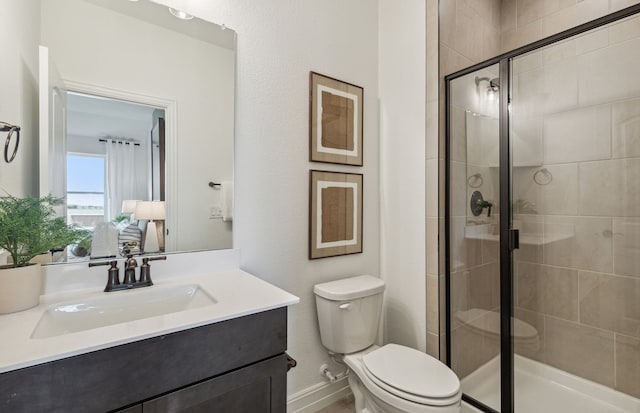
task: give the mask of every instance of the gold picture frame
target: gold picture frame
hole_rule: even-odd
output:
[[[355,85],[314,72],[310,72],[310,161],[359,166],[363,166],[363,88]]]
[[[309,234],[309,259],[314,259],[351,254],[362,253],[363,174],[331,172],[327,171],[310,170],[310,211]]]

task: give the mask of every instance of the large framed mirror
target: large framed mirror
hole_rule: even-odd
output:
[[[229,29],[146,0],[41,0],[39,73],[40,111],[40,195],[50,194],[67,199],[58,212],[68,220],[92,231],[92,238],[79,247],[69,248],[55,261],[67,262],[118,255],[123,241],[128,241],[133,252],[155,253],[232,248],[233,161],[236,33]]]

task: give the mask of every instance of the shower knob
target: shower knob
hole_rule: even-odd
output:
[[[488,212],[487,216],[490,217],[491,215],[491,209],[493,205],[491,202],[484,200],[482,195],[480,191],[474,191],[471,196],[470,207],[471,211],[474,216],[478,216],[482,213],[484,208],[487,208]]]

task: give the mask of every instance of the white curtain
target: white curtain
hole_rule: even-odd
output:
[[[107,203],[105,217],[107,221],[113,220],[117,215],[121,213],[122,201],[129,199],[136,199],[136,171],[135,152],[136,148],[133,143],[128,144],[120,143],[116,140],[108,139],[106,146],[106,197]]]

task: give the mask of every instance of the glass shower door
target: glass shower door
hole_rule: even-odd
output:
[[[636,17],[619,21],[514,58],[511,65],[512,100],[510,118],[510,140],[513,152],[512,178],[513,226],[520,229],[520,249],[515,252],[514,340],[515,350],[515,400],[517,412],[598,412],[639,411],[621,407],[600,395],[607,394],[617,401],[640,396],[640,232],[640,58],[640,19]],[[558,377],[563,386],[549,386]],[[579,392],[570,390],[577,385],[586,386]]]
[[[486,62],[447,76],[446,215],[447,361],[461,379],[464,400],[485,412],[552,413],[640,412],[640,76],[640,5],[635,5],[512,52]]]
[[[500,405],[500,311],[499,202],[499,131],[498,112],[499,94],[498,65],[494,65],[451,80],[449,87],[449,118],[448,167],[449,174],[448,219],[448,268],[450,292],[449,308],[450,336],[450,364],[461,380],[463,391],[467,397],[499,411]]]

